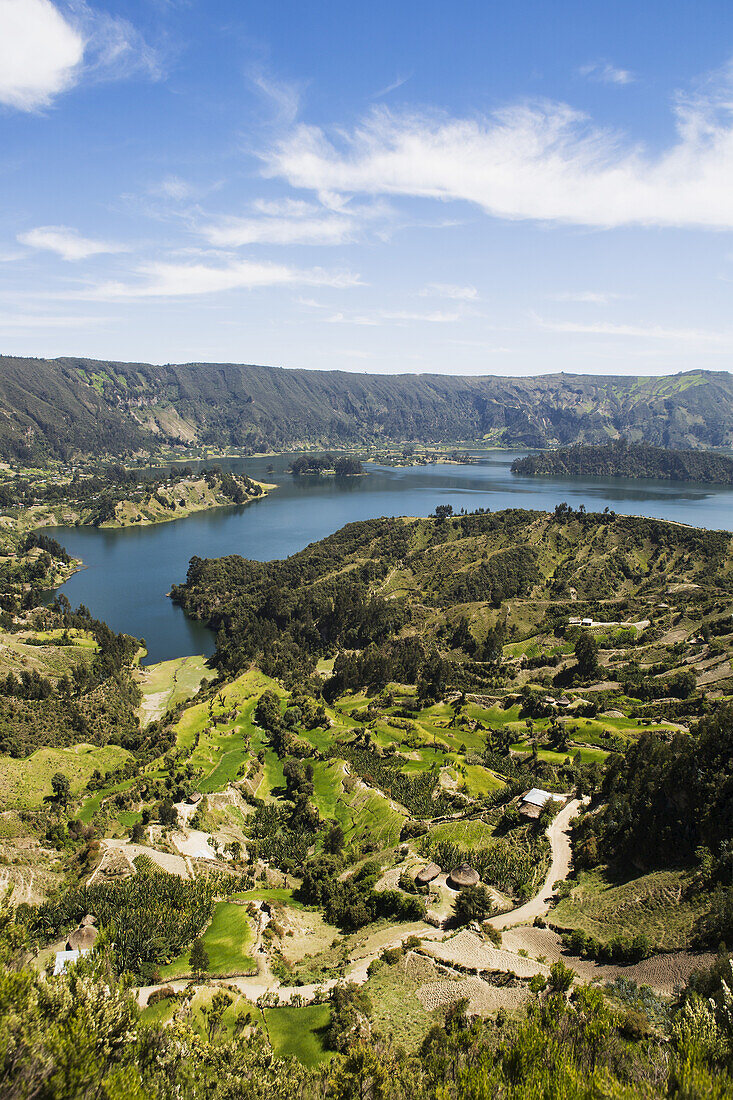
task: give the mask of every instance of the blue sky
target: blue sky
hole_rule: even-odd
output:
[[[355,371],[517,375],[553,372],[655,374],[698,368],[729,370],[733,351],[733,6],[729,0],[438,2],[350,3],[346,0],[130,0],[126,2],[0,0],[0,351],[7,354],[68,355],[159,362],[230,361]]]

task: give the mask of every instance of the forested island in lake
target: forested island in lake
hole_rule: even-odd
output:
[[[514,461],[511,467],[512,473],[527,476],[583,476],[645,478],[726,485],[733,484],[733,458],[708,451],[676,450],[643,443],[629,443],[623,439],[600,445],[580,444],[565,448],[532,454]]]

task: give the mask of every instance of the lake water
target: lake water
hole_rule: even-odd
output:
[[[184,580],[191,556],[214,557],[235,553],[258,560],[280,559],[331,533],[350,521],[383,516],[427,516],[441,503],[451,504],[455,510],[485,507],[494,511],[511,506],[551,511],[561,501],[590,510],[609,508],[620,513],[647,515],[714,529],[733,528],[733,489],[662,481],[590,478],[523,478],[511,474],[509,468],[519,452],[482,452],[478,465],[434,465],[402,469],[369,465],[369,476],[353,478],[294,478],[286,472],[293,455],[220,461],[222,466],[279,485],[267,498],[241,507],[223,508],[155,526],[117,530],[63,527],[52,532],[73,556],[82,558],[86,566],[62,587],[74,607],[81,603],[115,629],[146,639],[149,663],[192,653],[212,654],[215,640],[208,629],[188,619],[166,596],[173,584]]]

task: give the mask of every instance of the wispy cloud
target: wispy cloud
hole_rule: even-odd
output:
[[[187,201],[195,197],[197,193],[196,188],[191,184],[185,180],[177,176],[169,176],[148,188],[150,194],[173,200],[177,202],[182,201]]]
[[[410,80],[413,74],[411,73],[406,75],[397,77],[395,80],[375,93],[370,98],[374,100],[382,99],[401,87]]]
[[[420,291],[420,296],[427,297],[436,297],[464,301],[476,301],[478,298],[478,292],[475,286],[469,285],[460,285],[440,283],[430,283]]]
[[[400,195],[470,202],[496,217],[600,227],[639,225],[733,229],[733,71],[729,69],[716,85],[695,96],[678,96],[673,106],[678,136],[666,150],[656,152],[592,124],[584,114],[563,103],[522,104],[504,109],[487,118],[452,118],[442,114],[397,113],[375,108],[356,129],[329,137],[321,128],[300,124],[279,141],[268,155],[266,173],[286,178],[293,186],[342,194]]]
[[[306,270],[266,262],[240,261],[224,265],[213,265],[202,263],[157,262],[141,265],[136,272],[139,278],[136,282],[107,282],[74,295],[75,297],[112,300],[190,297],[241,289],[303,285],[345,288],[360,284],[358,276],[348,272],[330,272],[317,268]]]
[[[277,217],[243,218],[227,217],[201,228],[202,234],[209,242],[217,247],[238,247],[255,244],[291,245],[295,244],[326,245],[339,245],[355,239],[355,224],[353,219],[334,214],[323,214],[297,218]]]
[[[636,78],[632,72],[617,67],[606,61],[599,61],[583,66],[579,70],[579,74],[584,77],[600,83],[620,85],[626,85],[634,82]]]
[[[160,51],[150,45],[130,21],[118,15],[112,15],[90,6],[83,0],[69,0],[76,24],[85,38],[85,61],[83,77],[95,81],[110,81],[126,79],[136,76],[156,80],[163,76],[163,61]]]
[[[261,95],[270,107],[276,122],[283,125],[292,125],[295,121],[300,110],[301,88],[294,83],[275,78],[263,69],[259,67],[252,67],[249,72],[249,78],[253,86]]]
[[[556,321],[533,315],[534,319],[540,328],[552,332],[640,339],[721,343],[733,344],[733,332],[725,332],[700,329],[670,328],[658,325],[645,325],[604,322],[592,323],[569,321]]]
[[[116,253],[128,251],[128,246],[84,237],[72,228],[61,226],[41,226],[20,234],[17,238],[19,242],[35,249],[53,251],[67,261],[79,261],[97,254]]]
[[[251,204],[252,213],[247,216],[223,216],[202,225],[197,230],[215,247],[234,248],[254,244],[292,245],[297,244],[333,246],[353,242],[362,235],[368,223],[386,223],[391,212],[384,202],[357,204],[337,195],[321,194],[321,205],[292,199],[278,200],[258,200]],[[379,233],[386,233],[386,224],[380,224]]]

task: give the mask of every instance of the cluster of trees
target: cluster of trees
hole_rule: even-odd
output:
[[[513,473],[525,476],[592,476],[648,478],[721,484],[733,484],[733,459],[713,452],[670,449],[641,442],[629,444],[624,437],[609,443],[596,445],[578,444],[571,447],[534,454],[515,460],[510,467]]]
[[[626,965],[635,963],[649,957],[655,948],[651,940],[645,933],[639,933],[632,937],[617,933],[606,943],[580,929],[575,929],[570,932],[563,933],[561,937],[564,946],[574,955],[595,960],[602,963],[609,963],[617,965]]]
[[[527,595],[533,585],[540,577],[537,561],[537,554],[533,547],[516,546],[496,551],[488,559],[457,574],[448,590],[441,594],[441,602],[445,604],[479,601],[488,601],[494,607],[499,607],[504,600]]]
[[[361,460],[353,456],[343,456],[335,458],[329,453],[321,455],[303,455],[292,461],[289,468],[291,473],[296,476],[319,474],[332,469],[337,477],[351,476],[363,474],[363,466]]]
[[[366,861],[357,871],[345,878],[339,877],[344,869],[343,859],[336,854],[311,857],[304,865],[299,896],[305,903],[321,906],[327,921],[347,931],[354,931],[381,917],[397,921],[414,921],[424,919],[425,905],[421,898],[408,895],[399,890],[376,890],[375,886],[382,870],[376,861]]]
[[[670,697],[687,700],[697,687],[697,680],[693,669],[680,669],[671,676],[663,678],[657,678],[639,673],[634,676],[627,677],[623,683],[623,691],[627,696],[644,701],[654,700]]]

